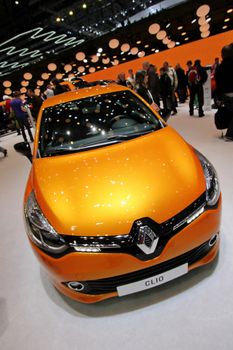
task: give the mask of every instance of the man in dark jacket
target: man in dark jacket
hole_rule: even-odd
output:
[[[208,77],[206,70],[201,66],[201,62],[198,58],[198,60],[196,60],[193,67],[189,70],[188,75],[188,82],[190,94],[190,98],[189,107],[190,116],[192,116],[194,112],[194,101],[196,94],[198,99],[199,117],[203,117],[204,115],[203,109],[204,101],[204,92],[203,85],[206,81]]]
[[[228,128],[225,137],[225,141],[233,141],[233,42],[229,45],[224,46],[221,53],[222,55],[222,61],[215,73],[216,87],[216,91],[217,99],[223,103],[230,117]]]

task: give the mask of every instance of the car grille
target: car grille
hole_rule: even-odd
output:
[[[187,207],[175,216],[162,223],[158,223],[148,217],[139,219],[144,225],[148,225],[159,237],[159,242],[155,251],[151,254],[145,255],[137,245],[137,239],[138,233],[136,221],[133,224],[130,233],[125,233],[120,236],[106,236],[100,237],[96,236],[90,237],[74,236],[62,235],[62,237],[66,242],[70,248],[64,253],[66,254],[75,250],[75,246],[97,246],[101,244],[105,244],[105,248],[100,249],[102,253],[123,253],[132,255],[143,261],[150,260],[161,254],[167,243],[170,239],[188,225],[187,218],[194,213],[197,209],[201,207],[205,208],[206,202],[206,196],[205,192],[203,194]],[[146,241],[145,243],[148,247],[151,245],[151,241],[149,237],[146,237]]]
[[[162,273],[186,263],[191,265],[204,257],[213,247],[209,245],[209,240],[198,247],[192,250],[177,257],[157,265],[144,269],[130,273],[118,276],[103,279],[84,281],[80,281],[84,286],[82,293],[94,295],[101,294],[116,292],[118,286],[139,281]],[[63,284],[67,285],[68,281]]]

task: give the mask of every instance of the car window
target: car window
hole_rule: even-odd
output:
[[[125,141],[159,129],[163,126],[162,122],[158,119],[142,101],[129,91],[121,91],[108,94],[103,94],[58,104],[47,108],[43,112],[41,122],[39,137],[39,153],[41,157],[44,157],[87,150],[93,148],[101,147],[112,144]]]

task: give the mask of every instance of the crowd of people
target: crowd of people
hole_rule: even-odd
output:
[[[129,69],[127,79],[125,73],[120,73],[117,78],[117,83],[124,86],[127,86],[134,90],[150,104],[153,104],[161,113],[166,120],[169,116],[177,113],[177,108],[178,102],[182,104],[186,101],[189,95],[190,99],[189,108],[190,115],[192,116],[194,112],[194,102],[196,97],[198,105],[199,117],[204,117],[203,107],[204,101],[203,85],[206,81],[208,77],[206,70],[201,65],[201,60],[196,60],[195,62],[189,61],[187,63],[187,72],[178,64],[173,68],[168,62],[164,62],[162,67],[158,70],[156,66],[147,62],[143,62],[141,71],[140,69],[134,74],[131,68]]]
[[[159,111],[165,120],[177,113],[178,102],[182,104],[189,98],[189,115],[194,116],[194,109],[198,109],[198,116],[203,118],[204,114],[203,108],[204,102],[204,97],[203,86],[208,77],[206,70],[201,64],[201,60],[197,59],[193,62],[188,59],[186,72],[178,63],[174,68],[166,60],[158,71],[155,65],[145,62],[142,65],[142,69],[134,73],[132,69],[128,69],[128,76],[123,72],[118,75],[116,83],[128,87],[136,92],[148,102],[155,110]],[[38,112],[44,100],[58,94],[63,93],[69,90],[69,86],[54,77],[40,96],[36,95],[33,90],[28,89],[26,94],[15,91],[12,97],[5,95],[3,97],[4,104],[0,107],[0,119],[1,125],[7,129],[16,129],[18,135],[22,134],[24,142],[33,142],[33,137],[31,129],[37,119]],[[211,69],[211,79],[212,95],[216,108],[224,110],[228,117],[227,130],[224,140],[233,141],[233,43],[223,47],[222,52],[222,61],[216,57]],[[7,154],[7,150],[0,146],[0,151],[6,158]]]

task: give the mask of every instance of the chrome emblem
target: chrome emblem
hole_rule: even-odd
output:
[[[153,253],[155,250],[157,246],[159,238],[156,234],[149,226],[145,225],[140,225],[140,221],[138,224],[138,230],[137,245],[144,253],[148,255]]]

